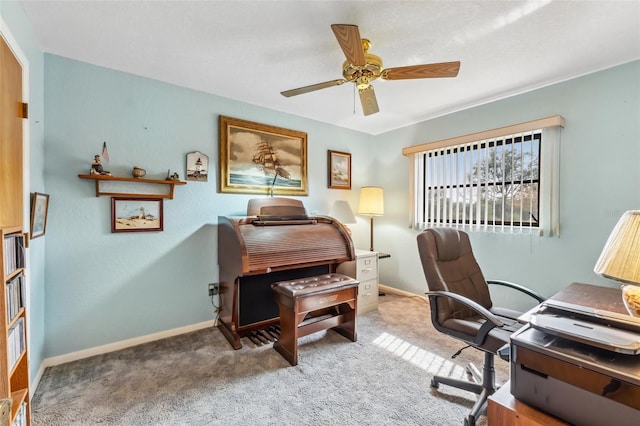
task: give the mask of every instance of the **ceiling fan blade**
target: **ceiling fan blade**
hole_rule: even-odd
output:
[[[363,46],[358,27],[356,25],[344,24],[332,24],[331,27],[340,46],[348,62],[353,65],[358,66],[362,66],[366,65],[366,61]]]
[[[460,66],[459,60],[454,62],[450,62],[427,64],[384,69],[380,77],[386,80],[417,79],[424,78],[432,78],[453,77],[457,76]]]
[[[289,97],[294,96],[326,88],[340,85],[348,81],[344,79],[337,79],[334,80],[302,87],[281,92],[282,96]]]
[[[379,110],[373,86],[369,85],[366,89],[359,89],[359,93],[363,111],[363,113],[365,116],[377,113]]]

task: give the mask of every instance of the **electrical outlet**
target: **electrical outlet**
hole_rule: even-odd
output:
[[[219,284],[217,283],[209,283],[208,286],[208,292],[209,296],[213,296],[219,294]]]

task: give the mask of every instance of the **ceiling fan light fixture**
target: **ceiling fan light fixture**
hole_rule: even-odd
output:
[[[365,89],[369,87],[370,80],[369,78],[365,76],[360,76],[356,81],[356,85],[359,90],[361,90]]]

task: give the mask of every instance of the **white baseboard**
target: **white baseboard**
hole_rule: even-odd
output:
[[[217,319],[212,320],[147,335],[125,340],[104,345],[49,358],[45,358],[41,364],[35,377],[31,378],[30,391],[30,398],[32,398],[44,373],[45,369],[49,367],[94,356],[111,352],[149,342],[175,336],[202,329],[217,326]]]
[[[30,392],[29,399],[33,398],[33,397],[41,379],[45,370],[44,362],[42,363],[41,363],[38,371],[36,375],[36,377],[32,377],[30,380]]]
[[[66,354],[44,359],[38,373],[38,383],[45,368],[93,356],[107,353],[123,349],[141,344],[174,336],[210,327],[216,326],[216,320],[211,320],[203,322],[160,332],[99,346],[78,351]]]
[[[427,297],[423,295],[420,295],[409,292],[392,287],[381,284],[379,284],[379,288],[382,292],[394,294],[402,296],[411,297],[417,297],[422,298],[428,301]]]

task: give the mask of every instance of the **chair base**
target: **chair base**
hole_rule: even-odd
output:
[[[475,381],[466,381],[443,376],[434,376],[431,381],[431,387],[437,389],[440,383],[471,392],[479,395],[478,399],[467,416],[464,420],[464,426],[475,426],[477,420],[481,413],[485,412],[488,397],[494,393],[497,389],[495,381],[494,354],[485,351],[484,356],[483,373],[479,380],[479,372],[475,366],[471,365],[466,369]],[[482,383],[478,383],[481,379]]]

